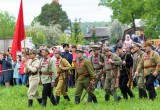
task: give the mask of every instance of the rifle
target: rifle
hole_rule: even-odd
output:
[[[129,79],[127,85],[130,89],[131,88],[133,87],[133,83],[132,72],[132,67],[130,68],[130,72]]]
[[[105,72],[104,70],[103,72],[103,68],[100,73],[98,75],[95,80],[95,83],[94,86],[95,84],[96,86],[101,78],[102,74],[106,73]],[[87,93],[91,90],[91,88],[93,85],[91,84],[90,84],[87,89],[85,93],[82,97],[80,101],[81,102],[82,102]]]

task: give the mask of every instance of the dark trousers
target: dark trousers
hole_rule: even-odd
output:
[[[52,92],[53,92],[53,88],[51,87],[51,83],[46,83],[48,84],[43,84],[42,96],[42,100],[43,100],[47,102],[47,96],[48,96],[52,103],[53,104],[55,104],[56,100],[55,102],[55,98]]]
[[[133,97],[133,94],[132,91],[130,89],[127,85],[129,79],[128,79],[128,75],[123,75],[123,76],[120,76],[120,79],[119,79],[119,86],[122,94],[123,94],[124,99],[128,99],[128,95],[131,97]],[[129,94],[127,95],[127,94]]]
[[[146,78],[146,88],[149,94],[149,98],[151,99],[155,99],[156,95],[156,92],[154,88],[154,82],[156,79],[156,77],[154,75],[150,74],[151,75],[147,75]]]

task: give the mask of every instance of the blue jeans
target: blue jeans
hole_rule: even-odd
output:
[[[16,85],[20,85],[20,78],[15,78]]]
[[[25,74],[21,75],[21,77],[22,85],[26,85],[27,80],[27,76]]]

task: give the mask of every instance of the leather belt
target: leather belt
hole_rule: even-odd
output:
[[[150,66],[145,66],[144,69],[153,68],[157,67],[155,66],[157,65],[152,65]]]

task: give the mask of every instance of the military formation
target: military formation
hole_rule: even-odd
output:
[[[105,91],[104,98],[105,101],[109,101],[111,96],[113,96],[115,102],[119,102],[122,98],[127,100],[129,98],[135,98],[134,92],[133,94],[132,89],[136,84],[138,86],[139,98],[148,98],[153,101],[157,95],[154,86],[154,82],[160,70],[160,59],[159,55],[156,51],[152,50],[152,43],[147,41],[144,45],[138,43],[134,43],[130,46],[126,46],[118,45],[115,49],[115,53],[113,53],[111,49],[107,46],[101,49],[99,45],[92,45],[90,48],[93,53],[88,59],[84,57],[85,52],[83,49],[79,49],[75,50],[77,59],[74,59],[74,67],[73,64],[73,58],[72,54],[69,50],[69,45],[64,43],[63,47],[64,49],[63,53],[60,49],[55,49],[54,52],[55,59],[49,57],[50,51],[46,48],[42,48],[42,58],[39,59],[35,57],[37,56],[36,50],[31,50],[29,53],[29,60],[26,61],[25,70],[26,73],[29,77],[28,102],[28,107],[32,107],[33,103],[33,98],[36,98],[41,106],[45,107],[47,103],[47,96],[51,102],[54,106],[60,104],[60,97],[62,94],[66,101],[70,101],[68,87],[70,75],[73,74],[73,68],[75,71],[74,77],[75,83],[75,104],[79,104],[84,98],[88,94],[87,102],[91,102],[98,103],[97,98],[94,92],[97,89],[102,89]],[[39,95],[38,88],[39,83],[41,83],[43,87],[42,92],[42,97]],[[119,88],[123,97],[119,96],[117,92],[118,87]],[[82,95],[83,89],[87,90],[84,95]],[[54,86],[55,88],[54,93],[53,90]]]

